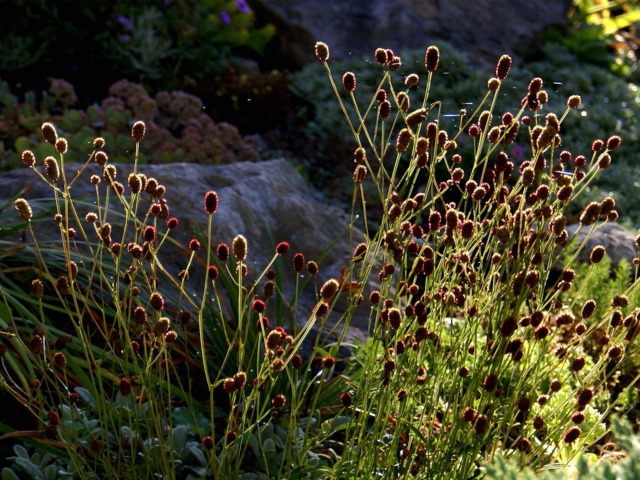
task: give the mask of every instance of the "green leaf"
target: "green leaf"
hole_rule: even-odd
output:
[[[20,480],[16,473],[14,471],[7,467],[6,467],[2,469],[1,476],[2,480]]]
[[[188,433],[188,428],[184,425],[177,425],[173,430],[172,440],[173,450],[179,453],[185,446],[187,441]]]
[[[36,465],[31,462],[31,461],[24,458],[16,458],[15,462],[23,469],[25,470],[30,477],[36,480],[44,480],[44,476],[40,468]]]

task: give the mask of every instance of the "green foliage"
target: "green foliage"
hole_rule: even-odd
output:
[[[632,480],[638,478],[638,473],[640,466],[640,445],[631,423],[623,419],[615,417],[612,421],[612,429],[614,436],[615,446],[621,449],[613,452],[606,452],[600,460],[593,454],[583,453],[567,464],[559,464],[534,471],[530,468],[523,468],[510,461],[506,461],[502,455],[498,455],[491,463],[484,464],[483,469],[487,478],[511,480],[561,480],[568,477],[584,480]]]
[[[3,38],[0,47],[0,72],[22,75],[35,65],[54,75],[62,75],[61,66],[67,68],[72,57],[77,70],[83,72],[85,76],[100,76],[108,64],[108,69],[133,80],[149,82],[160,88],[173,88],[185,78],[200,79],[223,70],[233,49],[244,47],[261,54],[266,43],[275,33],[272,26],[254,27],[254,14],[244,0],[168,0],[163,2],[152,0],[135,2],[99,0],[88,3],[76,0],[52,3],[14,0],[3,3],[3,18],[0,22]]]

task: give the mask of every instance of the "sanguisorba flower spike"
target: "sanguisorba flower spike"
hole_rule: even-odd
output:
[[[136,121],[132,127],[131,134],[132,138],[137,142],[140,142],[144,137],[146,131],[146,127],[144,122],[140,121]]]
[[[315,47],[315,54],[317,59],[322,62],[326,62],[328,60],[329,56],[329,49],[327,45],[325,43],[321,42],[316,42]]]
[[[18,198],[14,203],[14,205],[19,214],[22,219],[26,221],[30,221],[32,217],[32,211],[27,201],[23,198]]]

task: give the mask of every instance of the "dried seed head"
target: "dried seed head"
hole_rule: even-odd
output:
[[[240,261],[244,261],[247,255],[247,241],[245,237],[240,234],[233,239],[232,246],[233,253],[236,260]]]
[[[571,185],[565,185],[558,190],[557,195],[557,199],[564,202],[568,201],[570,199],[573,192],[573,186]]]
[[[105,144],[105,142],[104,138],[100,137],[96,137],[93,142],[93,148],[97,150],[97,149],[101,149],[104,148]]]
[[[55,146],[57,139],[57,133],[55,127],[50,123],[47,122],[42,124],[41,129],[44,139],[48,143]]]
[[[329,49],[327,45],[325,43],[321,42],[316,42],[315,47],[315,55],[318,60],[322,62],[326,62],[328,60],[329,56]]]
[[[32,211],[28,202],[24,198],[20,198],[14,201],[14,205],[19,214],[22,219],[26,221],[30,221],[32,217]]]
[[[170,319],[166,317],[162,317],[157,320],[157,321],[154,327],[154,334],[159,336],[162,335],[166,334],[169,330],[170,326]]]
[[[63,154],[67,153],[68,145],[67,140],[63,138],[58,138],[55,143],[55,149],[58,153]]]
[[[350,72],[347,72],[343,75],[342,80],[343,87],[346,91],[350,93],[356,90],[356,78],[354,73],[349,71]]]
[[[132,127],[131,132],[131,136],[134,140],[136,142],[140,142],[144,137],[146,129],[145,123],[142,121],[136,121]]]
[[[326,281],[320,290],[320,296],[323,300],[327,301],[331,299],[337,293],[340,288],[338,281],[334,279]]]
[[[578,95],[573,95],[568,98],[567,102],[567,106],[570,108],[575,109],[579,108],[581,104],[581,97]]]
[[[425,67],[428,72],[434,72],[437,70],[439,61],[439,49],[435,46],[431,46],[427,48],[425,55]]]
[[[56,182],[59,178],[59,170],[57,162],[55,158],[50,156],[45,158],[44,162],[44,166],[46,175],[52,182]]]

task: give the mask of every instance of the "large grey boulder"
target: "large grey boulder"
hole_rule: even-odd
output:
[[[204,194],[210,190],[217,191],[219,198],[219,208],[213,219],[212,242],[214,246],[222,242],[230,246],[234,237],[244,235],[248,241],[247,263],[250,271],[258,274],[263,270],[274,254],[275,245],[280,241],[288,241],[292,248],[287,255],[277,260],[283,276],[285,292],[290,299],[293,295],[295,275],[291,264],[294,252],[302,252],[308,260],[318,260],[320,272],[316,280],[318,287],[329,278],[339,278],[342,268],[348,264],[354,243],[362,242],[362,235],[357,232],[340,237],[325,256],[325,251],[350,223],[345,212],[330,204],[308,187],[293,165],[285,160],[257,162],[242,162],[226,165],[172,164],[140,165],[137,172],[154,178],[165,187],[171,216],[177,217],[181,224],[170,236],[185,245],[198,234],[206,234],[208,217],[204,209]],[[0,204],[18,195],[30,200],[35,215],[45,207],[34,199],[52,198],[52,190],[29,169],[21,168],[0,175]],[[91,210],[91,197],[94,187],[89,184],[89,177],[93,174],[101,175],[101,168],[92,163],[72,187],[72,196],[79,198],[86,194],[90,202],[81,212]],[[315,303],[315,290],[312,283],[298,302],[298,320],[306,320]],[[367,308],[363,303],[353,320],[350,336],[362,339],[366,336]],[[200,290],[204,276],[204,269],[195,267],[186,284],[196,292]],[[166,255],[171,271],[177,272],[186,266],[188,255]],[[125,184],[133,165],[118,164],[117,180]],[[57,230],[52,220],[36,233],[38,238],[45,239]],[[79,165],[71,165],[66,168],[68,179],[78,170]],[[118,223],[113,216],[111,221],[115,230]],[[197,254],[204,260],[205,256],[202,250]],[[12,202],[7,208],[13,209]]]
[[[313,46],[316,41],[328,43],[332,55],[343,57],[354,54],[371,56],[377,47],[399,50],[405,48],[424,48],[443,39],[464,51],[480,63],[495,62],[500,55],[506,53],[517,59],[535,51],[545,29],[551,26],[563,28],[567,26],[567,13],[572,4],[571,0],[547,1],[543,0],[370,0],[365,2],[334,0],[320,2],[309,0],[282,0],[278,1],[256,0],[251,3],[259,17],[276,25],[278,35],[271,44],[272,52],[298,66],[314,61]]]

